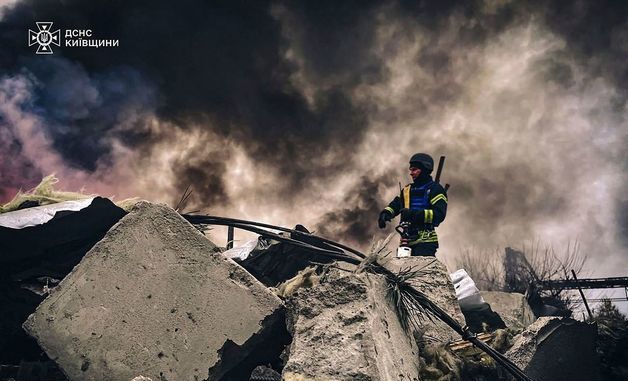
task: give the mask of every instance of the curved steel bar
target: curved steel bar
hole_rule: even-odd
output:
[[[287,232],[306,237],[309,237],[334,246],[354,254],[361,258],[365,258],[366,255],[357,250],[332,240],[309,233],[297,230],[274,225],[252,221],[232,218],[207,215],[181,214],[185,219],[191,222],[212,224],[212,221],[220,221],[244,224],[261,227]]]

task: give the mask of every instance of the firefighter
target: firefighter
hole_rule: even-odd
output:
[[[406,229],[407,239],[402,238],[401,246],[409,246],[412,250],[412,256],[435,256],[438,246],[438,240],[435,228],[445,219],[447,208],[447,195],[445,189],[430,177],[435,163],[430,155],[423,153],[416,153],[410,159],[409,171],[414,183],[406,185],[401,191],[400,195],[394,198],[380,214],[378,221],[379,228],[384,229],[389,221],[401,214],[401,223],[408,223]]]

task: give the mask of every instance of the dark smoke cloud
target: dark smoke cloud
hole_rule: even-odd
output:
[[[303,27],[302,50],[308,59],[308,67],[317,79],[340,78],[318,94],[310,105],[289,81],[294,69],[284,58],[284,42],[279,22],[271,15],[271,2],[255,2],[141,1],[137,2],[23,1],[5,15],[0,31],[2,51],[0,66],[11,73],[27,67],[48,92],[37,104],[51,113],[53,125],[48,131],[56,147],[72,165],[91,171],[95,170],[97,161],[107,157],[111,150],[103,140],[113,130],[122,111],[113,109],[134,102],[140,107],[154,108],[155,102],[151,89],[146,90],[145,77],[157,88],[161,100],[156,114],[183,128],[196,128],[210,117],[213,130],[225,137],[248,141],[247,149],[252,158],[280,167],[287,186],[297,189],[309,178],[305,173],[332,174],[348,164],[339,156],[322,163],[316,159],[320,151],[337,152],[333,149],[358,142],[367,125],[363,111],[356,108],[348,98],[352,87],[362,82],[363,77],[376,77],[378,66],[373,57],[368,57],[369,27],[362,16],[369,8],[346,2],[339,11],[331,2],[294,10],[294,17]],[[55,26],[63,28],[91,28],[98,37],[120,39],[120,47],[115,49],[65,49],[62,53],[66,60],[21,59],[33,55],[17,37],[39,19],[54,20]],[[118,77],[122,99],[108,98],[92,88],[101,76]],[[138,125],[139,136],[134,139],[134,129],[127,130],[126,143],[135,146],[140,138],[149,141],[154,138]],[[137,72],[128,78],[117,72],[131,67]],[[349,50],[362,63],[355,66],[347,56]],[[354,37],[348,45],[342,42],[346,32]],[[60,121],[54,110],[66,113]],[[189,170],[179,163],[182,173]],[[89,117],[80,117],[88,111]]]
[[[339,86],[345,89],[351,89],[360,84],[377,82],[382,76],[382,58],[372,50],[376,32],[373,23],[382,5],[380,1],[358,1],[332,2],[334,1],[312,2],[305,2],[298,4],[285,3],[276,7],[276,11],[284,26],[288,30],[291,47],[302,59],[301,69],[305,72],[305,76],[313,80],[322,80],[326,86]]]
[[[384,190],[384,185],[393,183],[394,179],[389,175],[374,179],[366,177],[361,177],[357,185],[345,194],[340,203],[333,212],[329,212],[323,215],[321,220],[316,226],[315,230],[317,234],[342,241],[348,240],[355,244],[360,245],[370,241],[373,236],[377,234],[377,226],[373,216],[378,216],[382,208],[382,199],[380,195]]]
[[[10,128],[0,128],[0,156],[3,160],[0,160],[0,171],[2,182],[0,186],[0,200],[10,200],[20,189],[20,185],[27,189],[35,186],[42,177],[42,174],[32,162],[28,160],[23,160],[20,155],[21,151],[21,145],[19,141],[15,136]],[[4,127],[6,124],[0,117],[0,126]]]
[[[229,161],[228,153],[224,151],[213,150],[205,146],[201,143],[192,147],[175,160],[173,165],[175,169],[176,176],[175,183],[175,189],[189,189],[191,193],[186,204],[199,207],[218,205],[225,205],[230,201],[227,192],[223,183],[223,176]],[[203,178],[203,182],[198,180]]]
[[[624,90],[616,87],[619,54],[596,54],[594,58],[585,56],[572,40],[541,23],[549,11],[541,5],[495,2],[499,6],[491,9],[488,1],[473,8],[452,6],[429,22],[414,24],[426,10],[420,7],[409,16],[407,9],[391,7],[382,18],[393,26],[381,48],[390,59],[389,72],[413,70],[410,61],[416,62],[415,75],[398,84],[386,77],[390,84],[371,90],[371,95],[381,91],[383,95],[365,100],[377,106],[377,111],[369,113],[374,127],[394,134],[392,139],[380,136],[382,146],[397,144],[407,153],[422,150],[449,156],[444,178],[455,185],[450,191],[451,214],[445,225],[445,241],[467,244],[471,242],[481,245],[522,241],[543,233],[543,238],[562,244],[568,239],[584,239],[604,247],[608,259],[617,248],[611,244],[615,209],[622,200],[621,184],[626,171],[619,163],[625,162],[622,145],[625,141],[626,101]],[[390,154],[401,169],[405,160],[392,150]],[[391,100],[390,95],[400,84],[404,95]],[[602,17],[583,27],[595,28],[604,21]],[[620,34],[615,26],[612,35]],[[605,256],[597,248],[596,255]],[[581,228],[571,229],[579,223]]]
[[[544,2],[544,22],[551,30],[564,37],[567,42],[570,53],[584,66],[592,77],[600,77],[605,78],[614,85],[614,96],[612,100],[612,122],[618,126],[626,125],[626,102],[628,98],[628,67],[626,63],[628,58],[628,3],[623,1],[568,1],[562,0],[554,2]],[[628,220],[625,216],[628,199],[624,198],[610,201],[618,217],[608,222],[611,226],[617,224],[619,237],[624,244],[624,248],[628,248]],[[607,153],[608,160],[618,163],[624,163],[623,169],[628,168],[628,155],[623,148],[618,155],[611,155]],[[625,147],[628,142],[628,134],[625,129],[623,135],[618,135],[615,139],[620,139],[619,144]],[[628,184],[624,182],[621,194],[628,195]],[[600,122],[600,135],[606,132],[602,122]]]
[[[143,128],[134,124],[144,122],[137,116],[155,108],[156,102],[154,90],[135,69],[120,66],[92,74],[86,72],[81,65],[68,60],[59,58],[39,59],[30,58],[23,61],[28,73],[36,78],[33,94],[39,109],[38,114],[47,121],[47,131],[53,139],[54,147],[70,164],[91,171],[95,170],[98,160],[110,160],[110,141],[106,138],[119,137],[127,140]]]
[[[550,28],[565,37],[573,54],[577,56],[579,61],[586,65],[591,75],[603,77],[615,84],[616,95],[614,101],[615,112],[617,116],[625,115],[626,99],[628,99],[628,67],[626,63],[628,56],[628,3],[620,1],[609,1],[593,2],[579,1],[574,3],[563,1],[546,3],[545,22]],[[608,222],[617,226],[617,236],[619,241],[623,243],[623,248],[628,248],[628,201],[625,197],[614,202],[615,218]],[[624,172],[628,167],[628,155],[624,149],[621,155],[608,158],[619,163],[623,163]],[[625,118],[618,117],[615,121],[618,125],[625,123]],[[624,148],[628,143],[628,134],[624,133],[623,140]],[[628,194],[628,184],[624,183],[622,194]]]
[[[573,1],[559,0],[561,1],[542,2],[542,14],[545,23],[549,28],[565,38],[569,45],[571,53],[576,54],[592,74],[607,77],[619,84],[618,89],[622,92],[621,96],[626,96],[626,84],[628,80],[628,68],[625,63],[628,52],[628,2],[607,0],[603,1]]]
[[[623,201],[618,207],[616,214],[616,221],[614,221],[618,226],[618,232],[619,238],[623,243],[624,245],[628,247],[628,202]]]
[[[124,178],[129,189],[141,196],[176,202],[187,185],[194,187],[189,208],[214,210],[289,225],[303,222],[332,237],[366,243],[375,232],[377,213],[397,191],[397,181],[407,182],[407,157],[417,151],[448,155],[444,180],[451,183],[449,217],[440,228],[444,253],[458,245],[513,244],[545,232],[549,237],[586,239],[611,251],[626,233],[625,145],[628,38],[628,5],[609,1],[393,1],[318,2],[80,1],[24,1],[5,11],[0,23],[0,70],[6,83],[23,83],[24,94],[0,111],[2,125],[11,125],[0,148],[4,159],[1,168],[3,198],[14,188],[32,186],[35,178],[60,165],[77,169],[87,180],[94,174],[103,185]],[[53,20],[58,28],[92,28],[96,37],[120,39],[117,49],[58,49],[52,59],[37,58],[24,42],[27,30],[43,19]],[[44,146],[51,164],[43,167],[32,152]],[[5,84],[0,94],[10,94],[13,88]],[[28,137],[38,137],[34,148]]]

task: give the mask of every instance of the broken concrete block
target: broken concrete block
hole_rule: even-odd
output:
[[[511,293],[495,291],[481,291],[482,298],[490,305],[492,310],[498,313],[508,328],[519,330],[523,330],[535,321],[536,318],[524,295],[519,293]]]
[[[393,307],[386,297],[386,286],[383,276],[334,271],[327,275],[326,280],[311,288],[302,288],[295,293],[289,302],[290,328],[293,338],[289,351],[289,359],[283,370],[283,380],[288,381],[301,381],[328,380],[339,381],[360,380],[367,381],[392,380],[419,381],[418,371],[419,367],[418,349],[412,338],[403,331]]]
[[[165,206],[143,202],[138,204],[105,235],[26,321],[24,327],[72,381],[127,381],[139,375],[155,380],[216,380],[233,368],[246,353],[251,343],[263,335],[265,327],[272,322],[281,306],[280,300],[238,265],[214,251],[215,246],[173,210]]]
[[[410,280],[410,282],[416,289],[424,294],[433,302],[455,319],[463,326],[465,325],[465,319],[460,308],[454,287],[447,270],[444,264],[434,257],[418,257],[392,258],[382,263],[386,268],[394,273],[408,269],[421,270],[422,275]],[[442,321],[435,319],[431,321],[428,319],[424,319],[424,326],[423,339],[430,343],[447,343],[458,339],[461,337]]]
[[[595,349],[596,325],[577,321],[569,318],[547,317],[542,317],[514,338],[514,344],[505,355],[522,369],[528,376],[537,381],[593,381],[600,380],[599,363]]]

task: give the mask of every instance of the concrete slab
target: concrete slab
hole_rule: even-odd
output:
[[[350,273],[337,271],[328,276],[326,280],[312,288],[302,288],[295,293],[288,304],[291,318],[289,326],[293,336],[288,361],[283,371],[283,380],[288,381],[317,381],[321,380],[336,381],[352,380],[373,381],[385,380],[390,381],[414,381],[420,379],[418,374],[419,366],[418,349],[414,341],[405,334],[392,307],[386,297],[386,286],[382,276],[363,274],[357,275]]]
[[[258,338],[281,305],[280,300],[238,265],[214,251],[215,246],[173,210],[165,206],[141,202],[106,234],[27,320],[24,327],[72,381],[128,381],[139,375],[161,381],[218,379],[234,365],[250,343]],[[220,358],[226,346],[233,359]]]
[[[459,322],[463,327],[465,324],[465,319],[460,308],[452,281],[444,264],[434,257],[407,257],[403,258],[391,258],[382,262],[383,266],[395,273],[411,268],[415,270],[422,270],[422,275],[413,279],[410,282],[417,290],[422,292],[431,300]],[[438,343],[446,343],[460,339],[459,335],[444,323],[436,319],[432,320],[424,319],[424,327],[423,338],[426,342],[431,344]]]
[[[569,318],[549,317],[541,317],[520,334],[514,337],[514,346],[504,355],[518,365],[528,376],[537,381],[595,381],[600,380],[599,363],[595,349],[596,325],[577,321]]]
[[[508,328],[519,330],[523,330],[535,321],[536,318],[524,295],[519,293],[511,293],[495,291],[481,291],[482,298],[490,305],[492,310],[498,313]]]

